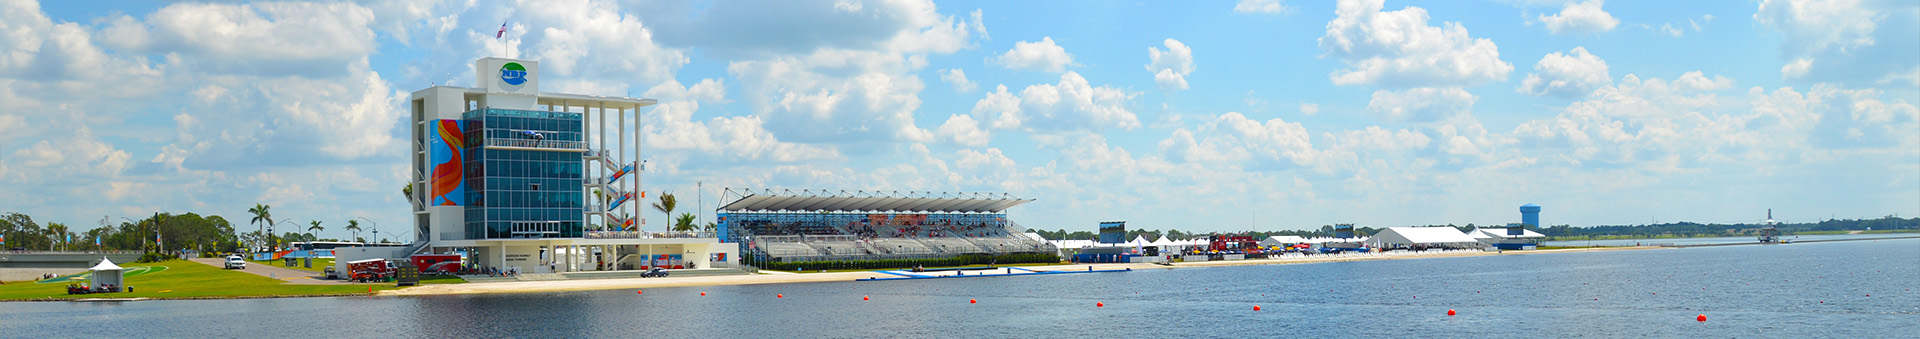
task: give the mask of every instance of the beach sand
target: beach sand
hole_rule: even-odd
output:
[[[532,281],[428,285],[378,292],[384,296],[485,294],[628,289],[669,287],[763,284],[822,282],[846,282],[873,277],[890,277],[886,274],[868,271],[824,273],[800,273],[769,271],[762,271],[758,274],[723,276],[572,280],[554,281]],[[1094,264],[1026,266],[1020,268],[1037,271],[1077,270],[1107,270],[1130,269],[1136,270],[1255,265],[1294,264],[1351,261],[1463,257],[1498,255],[1521,255],[1597,251],[1655,249],[1662,247],[1613,247],[1493,252],[1466,251],[1431,254],[1391,253],[1360,255],[1323,255],[1228,261],[1184,262],[1167,265],[1138,263],[1134,264]]]

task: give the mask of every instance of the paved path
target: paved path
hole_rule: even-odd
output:
[[[269,277],[285,281],[290,284],[347,284],[345,280],[325,280],[321,273],[277,267],[250,262],[240,271],[257,275]],[[224,258],[192,258],[191,261],[218,267],[224,267]]]

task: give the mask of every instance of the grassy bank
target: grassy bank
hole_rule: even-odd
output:
[[[41,284],[28,282],[8,282],[0,287],[0,301],[39,300],[59,300],[89,298],[177,298],[181,299],[210,298],[357,295],[366,295],[370,291],[390,290],[396,288],[389,284],[333,285],[293,285],[274,279],[182,260],[175,260],[156,263],[128,263],[124,267],[157,266],[167,268],[153,273],[126,277],[124,285],[132,287],[136,292],[80,295],[66,295],[64,283]]]

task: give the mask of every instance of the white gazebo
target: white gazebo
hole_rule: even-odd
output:
[[[97,265],[91,268],[91,284],[95,287],[110,285],[114,287],[112,291],[117,292],[123,289],[123,268],[114,264],[108,259],[103,257],[102,261]]]

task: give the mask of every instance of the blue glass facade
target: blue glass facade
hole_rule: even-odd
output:
[[[466,144],[464,148],[468,204],[465,213],[465,239],[534,238],[583,238],[583,216],[582,154],[576,146],[583,141],[581,114],[574,113],[498,109],[481,109],[464,113]]]

